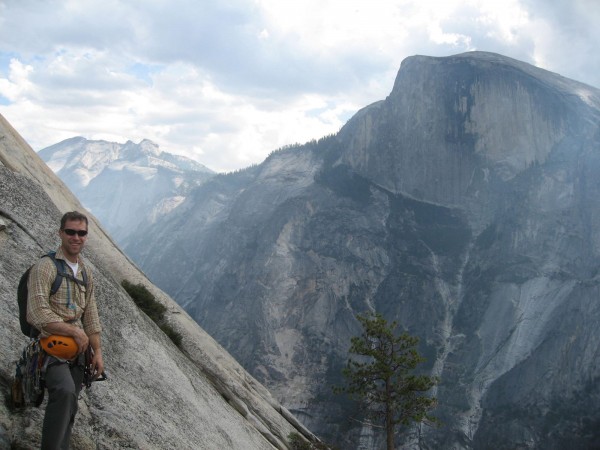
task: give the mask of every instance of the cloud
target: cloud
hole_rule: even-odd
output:
[[[232,0],[225,2],[190,0],[65,0],[58,1],[0,0],[0,111],[36,150],[76,135],[118,141],[152,139],[164,150],[191,156],[217,171],[232,170],[262,161],[270,151],[284,145],[310,140],[337,131],[355,111],[389,94],[402,59],[413,54],[444,56],[477,49],[504,54],[600,87],[600,60],[591,57],[600,36],[596,26],[600,12],[595,0],[560,1],[522,0],[489,1],[485,0],[410,0],[365,2],[361,0]]]
[[[531,20],[526,30],[533,40],[532,62],[551,71],[559,73],[564,76],[590,84],[596,87],[600,87],[600,59],[592,56],[597,52],[597,44],[600,40],[600,29],[597,25],[600,21],[600,3],[594,0],[557,1],[527,0],[526,4],[531,13]]]

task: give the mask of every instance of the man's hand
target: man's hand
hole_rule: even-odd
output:
[[[104,371],[104,365],[101,346],[100,337],[100,333],[96,333],[89,336],[90,344],[92,348],[91,372],[93,379],[98,379]]]
[[[75,340],[78,346],[78,354],[80,354],[86,351],[89,344],[89,339],[85,332],[81,329],[77,327],[72,327],[76,329],[76,330],[72,336]]]
[[[93,350],[93,354],[91,366],[91,371],[93,379],[96,379],[101,376],[104,371],[104,364],[101,349],[100,351],[94,352]]]

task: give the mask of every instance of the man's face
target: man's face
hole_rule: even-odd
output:
[[[82,249],[87,238],[87,226],[85,221],[69,220],[65,223],[64,229],[60,230],[59,233],[61,240],[61,244],[63,251],[67,257],[75,262],[79,254]],[[85,236],[81,236],[82,232],[86,232]]]

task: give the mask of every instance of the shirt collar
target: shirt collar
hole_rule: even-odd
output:
[[[67,262],[67,260],[66,256],[65,256],[61,246],[60,245],[57,251],[56,250],[55,258],[57,259],[61,259]],[[78,257],[77,263],[81,264],[82,263],[82,259],[80,255]]]

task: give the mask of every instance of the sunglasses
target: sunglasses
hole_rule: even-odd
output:
[[[76,233],[79,237],[83,237],[87,235],[89,231],[85,230],[79,230],[67,229],[63,229],[63,232],[66,234],[70,236],[74,236]]]

